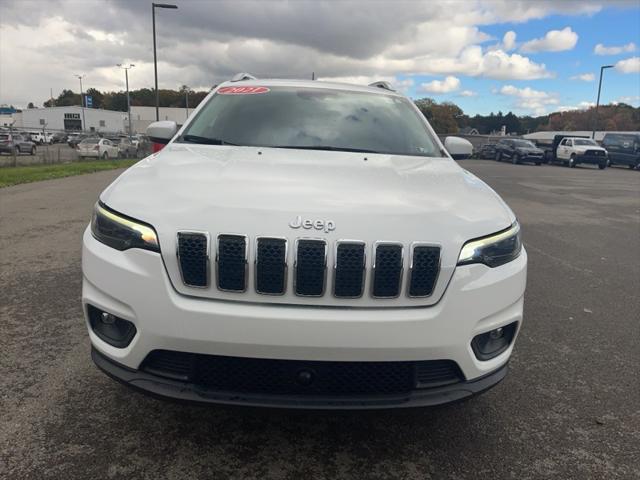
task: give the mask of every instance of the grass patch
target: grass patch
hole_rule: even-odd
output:
[[[86,161],[58,164],[36,165],[12,167],[4,167],[0,168],[0,188],[19,184],[72,176],[128,167],[139,161],[131,158],[131,160],[112,160]]]

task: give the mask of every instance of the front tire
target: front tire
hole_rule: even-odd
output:
[[[512,157],[512,164],[515,165],[519,164],[520,162],[520,156],[518,154],[514,154]]]
[[[602,162],[598,164],[598,167],[600,170],[604,170],[607,166],[606,162]]]
[[[109,159],[108,152],[105,151],[102,156],[103,161],[104,160],[108,160]]]
[[[495,156],[495,160],[498,162],[501,162],[502,158],[502,156],[501,152],[496,152]]]
[[[15,146],[14,149],[15,154],[18,155],[22,152],[21,151],[19,146]]]
[[[30,155],[33,156],[36,154],[36,148],[34,145],[31,150]]]
[[[576,164],[576,161],[575,154],[572,154],[568,162],[568,167],[571,168],[575,168]]]

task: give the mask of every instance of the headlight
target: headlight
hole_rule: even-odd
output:
[[[467,242],[463,247],[459,256],[458,265],[464,265],[477,263],[481,263],[493,268],[509,262],[517,258],[521,251],[522,245],[520,235],[520,229],[519,225],[516,221],[510,228],[501,232],[482,238]]]
[[[115,213],[107,209],[99,201],[95,207],[91,223],[91,228],[93,236],[99,241],[109,246],[118,250],[126,250],[132,248],[139,248],[153,251],[160,252],[160,248],[155,230],[151,226]]]

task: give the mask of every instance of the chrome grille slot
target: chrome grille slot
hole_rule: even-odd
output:
[[[298,239],[296,245],[295,278],[295,294],[302,296],[321,296],[324,294],[326,271],[327,243],[323,240],[309,239]]]
[[[247,261],[248,241],[247,236],[227,234],[222,234],[218,236],[216,261],[217,269],[217,285],[220,290],[236,292],[243,292],[246,290],[247,276]]]
[[[403,248],[402,244],[383,242],[376,242],[375,247],[373,269],[373,281],[372,296],[378,298],[393,298],[398,297],[401,289],[403,266]]]
[[[208,234],[200,232],[185,232],[178,232],[177,238],[178,244],[177,253],[180,272],[184,284],[188,286],[202,288],[208,286],[209,280],[208,268],[209,262],[209,258]]]
[[[285,293],[286,287],[286,269],[287,243],[285,239],[279,238],[258,237],[256,241],[256,277],[255,284],[256,292],[261,294],[276,295],[281,295]]]
[[[440,263],[440,247],[434,245],[414,244],[411,253],[409,288],[409,296],[414,297],[429,297],[433,292],[439,271]]]
[[[365,273],[365,263],[366,259],[364,242],[354,241],[341,241],[337,243],[336,250],[334,270],[334,296],[341,298],[358,298],[362,296],[364,287]]]

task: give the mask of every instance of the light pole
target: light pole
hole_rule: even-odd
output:
[[[86,126],[84,108],[84,97],[83,93],[82,80],[87,75],[83,75],[75,74],[75,75],[79,80],[80,84],[81,96],[81,101],[82,121],[82,127],[81,129],[84,133]]]
[[[131,139],[132,127],[131,117],[130,102],[130,98],[128,82],[128,70],[134,67],[136,65],[132,64],[125,65],[123,64],[117,64],[117,66],[125,70],[126,88],[127,102],[128,124],[128,133],[129,139]]]
[[[189,91],[189,87],[185,85],[185,90],[184,88],[185,93],[185,97],[186,113],[186,118],[188,118],[189,112]]]
[[[613,65],[604,65],[606,66],[601,66],[599,83],[597,99],[596,106],[593,123],[592,135],[592,139],[595,139],[595,132],[597,127],[598,117],[598,113],[602,82],[603,74],[604,69],[613,68]]]
[[[156,104],[156,121],[160,120],[159,119],[159,98],[158,85],[157,64],[156,41],[155,14],[155,8],[173,9],[177,9],[178,7],[172,4],[164,4],[152,3],[152,19],[153,41],[154,63],[155,86]]]

